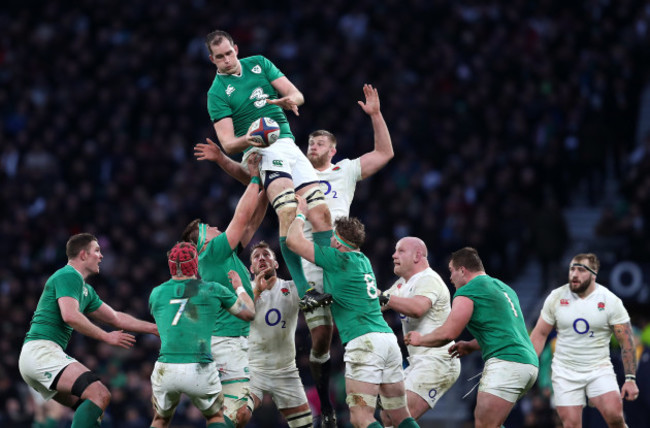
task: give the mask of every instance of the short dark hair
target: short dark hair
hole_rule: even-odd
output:
[[[365,233],[365,227],[359,219],[355,217],[341,217],[334,222],[334,231],[339,234],[340,237],[357,248],[361,247],[365,241],[366,234]]]
[[[199,227],[198,227],[201,222],[200,217],[191,221],[186,227],[183,232],[181,236],[181,241],[187,242],[191,242],[197,245],[198,243]]]
[[[468,271],[473,272],[485,271],[482,261],[480,258],[476,249],[471,247],[465,247],[452,253],[450,261],[453,267],[457,269],[464,266]]]
[[[277,259],[275,252],[271,249],[270,245],[263,240],[257,243],[251,247],[250,254],[251,261],[252,261],[252,257],[255,250],[258,249],[265,249],[269,250],[275,259]]]
[[[214,44],[219,45],[225,37],[234,47],[234,41],[231,35],[224,31],[220,30],[216,30],[209,33],[206,37],[205,42],[208,50],[212,55],[211,45]]]
[[[80,233],[74,235],[70,237],[66,244],[66,255],[69,260],[77,257],[82,250],[87,250],[90,243],[98,240],[95,236],[89,233]]]
[[[311,142],[314,138],[318,137],[323,136],[329,139],[332,145],[335,146],[337,145],[337,139],[335,135],[329,131],[325,130],[318,130],[311,132],[309,135],[308,142]]]
[[[574,260],[579,261],[585,259],[588,261],[588,266],[593,270],[596,272],[599,272],[600,266],[600,262],[597,256],[593,253],[579,253],[572,258],[572,262]]]

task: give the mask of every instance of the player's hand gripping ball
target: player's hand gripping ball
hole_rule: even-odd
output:
[[[280,135],[280,128],[278,123],[274,120],[268,117],[263,117],[256,120],[250,125],[249,130],[250,136],[262,146],[266,147],[276,142]]]

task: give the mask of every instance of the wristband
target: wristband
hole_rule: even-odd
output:
[[[256,184],[261,185],[261,181],[259,176],[252,176],[250,182],[252,184]]]
[[[240,295],[246,293],[246,291],[243,286],[238,287],[235,291],[238,296]]]
[[[631,374],[626,374],[625,377],[625,382],[630,382],[628,381],[636,382],[636,376]]]
[[[297,213],[295,218],[297,219],[301,219],[303,222],[306,221],[306,217],[301,213]]]

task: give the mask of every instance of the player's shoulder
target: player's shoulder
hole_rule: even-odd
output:
[[[84,279],[78,271],[70,265],[66,265],[55,272],[50,276],[49,281],[60,281],[73,282],[84,283]]]
[[[606,287],[601,284],[597,283],[596,284],[596,288],[594,291],[595,294],[600,295],[602,296],[608,300],[612,301],[621,300],[618,296]]]

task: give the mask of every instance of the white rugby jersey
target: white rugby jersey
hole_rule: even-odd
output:
[[[407,282],[401,276],[385,293],[401,297],[423,296],[432,301],[432,307],[420,318],[413,318],[400,314],[404,335],[412,331],[416,331],[422,334],[426,334],[441,326],[447,318],[450,312],[450,294],[446,285],[438,273],[429,268],[414,275]],[[441,347],[435,348],[407,345],[410,357],[417,355],[427,355],[448,354],[448,348],[456,342],[453,341]]]
[[[360,157],[353,160],[344,159],[332,165],[327,169],[323,171],[316,171],[320,181],[320,186],[325,196],[326,202],[331,214],[332,222],[339,218],[348,216],[356,188],[356,183],[361,180],[361,168]],[[304,224],[304,233],[307,238],[311,239],[312,224],[307,221]]]
[[[568,283],[551,292],[545,301],[541,314],[542,319],[556,328],[557,332],[557,340],[552,365],[558,364],[564,367],[578,371],[589,371],[595,368],[611,366],[609,346],[612,333],[612,326],[618,324],[624,324],[630,321],[629,316],[620,299],[605,287],[597,284],[593,292],[583,299],[571,291]]]
[[[256,315],[250,326],[249,345],[249,365],[253,370],[271,371],[291,369],[296,369],[295,335],[299,310],[298,303],[299,298],[293,281],[286,281],[278,278],[272,289],[263,291],[255,303]]]

